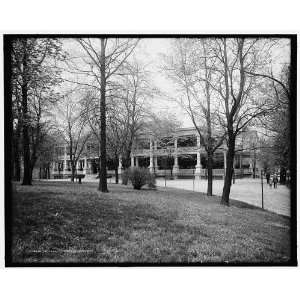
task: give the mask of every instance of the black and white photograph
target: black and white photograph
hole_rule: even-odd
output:
[[[4,39],[5,145],[5,218],[6,266],[164,266],[250,265],[297,266],[296,244],[296,35],[228,35],[165,34],[147,35],[106,34],[62,35],[5,34]]]

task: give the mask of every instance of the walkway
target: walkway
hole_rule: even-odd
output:
[[[236,179],[235,184],[232,185],[231,189],[230,198],[251,204],[255,206],[261,207],[262,203],[261,196],[261,183],[260,179]],[[286,216],[290,216],[290,194],[289,190],[286,186],[278,185],[278,189],[270,188],[264,180],[264,209]],[[207,180],[202,179],[193,181],[192,179],[178,179],[174,180],[166,180],[166,186],[169,187],[206,193],[207,189]],[[223,180],[213,180],[213,194],[221,196],[223,188]],[[165,187],[165,182],[164,178],[157,178],[157,186]],[[84,181],[93,182],[99,182],[95,177],[89,177],[84,179]],[[114,178],[108,179],[108,183],[115,183]],[[58,181],[69,181],[69,179],[61,179]]]
[[[261,183],[260,179],[237,179],[231,188],[230,198],[251,204],[256,206],[261,207],[262,203],[261,194]],[[264,209],[287,216],[290,216],[290,193],[287,187],[279,184],[277,189],[271,188],[264,182]],[[207,189],[207,180],[202,179],[200,180],[195,180],[193,186],[193,180],[189,179],[177,179],[175,180],[167,180],[166,185],[167,187],[171,187],[188,190],[194,190],[194,191],[206,193]],[[223,188],[223,180],[213,180],[213,194],[221,196]],[[165,186],[165,180],[160,178],[156,180],[158,186]]]

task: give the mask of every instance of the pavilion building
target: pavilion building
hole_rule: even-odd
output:
[[[205,149],[200,143],[200,138],[195,128],[179,128],[172,136],[159,139],[155,138],[149,134],[140,135],[135,141],[131,153],[131,166],[147,167],[153,173],[157,176],[171,176],[175,178],[186,178],[190,177],[205,178],[207,175],[207,155]],[[249,177],[254,174],[259,175],[260,164],[257,158],[258,150],[252,150],[249,146],[249,141],[257,137],[257,133],[253,130],[243,134],[238,138],[236,146],[237,151],[235,156],[234,171],[236,177]],[[87,143],[86,147],[77,163],[76,170],[78,174],[84,174],[88,177],[97,175],[99,170],[99,150],[98,146],[92,143]],[[52,174],[51,178],[65,178],[71,176],[71,172],[68,149],[67,146],[59,145],[56,150],[56,159],[53,163]],[[225,143],[217,149],[214,155],[213,176],[217,178],[223,178],[225,173],[226,165],[226,155],[227,147]],[[114,169],[112,161],[109,158],[107,174],[114,175]],[[119,157],[118,170],[119,175],[123,172],[122,159],[123,158]]]

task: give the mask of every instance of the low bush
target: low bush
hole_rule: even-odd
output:
[[[155,181],[155,175],[151,174],[150,173],[148,168],[146,168],[132,167],[131,169],[130,167],[128,174],[128,178],[131,182],[133,186],[134,189],[140,190],[144,185],[148,184],[149,188],[156,188]]]
[[[146,185],[148,181],[149,173],[148,169],[144,168],[132,167],[134,168],[130,168],[129,177],[134,189],[140,190],[142,186]]]

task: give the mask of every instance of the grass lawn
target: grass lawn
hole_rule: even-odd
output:
[[[109,185],[110,194],[97,193],[97,185],[93,183],[76,184],[69,182],[34,182],[34,186],[22,186],[14,183],[12,226],[13,233],[12,244],[12,261],[21,263],[44,262],[118,263],[127,262],[143,263],[204,262],[234,262],[252,263],[270,262],[274,263],[287,262],[290,257],[290,222],[289,218],[265,211],[237,201],[232,201],[230,208],[220,205],[220,197],[208,197],[202,194],[183,190],[160,188],[156,191],[145,189],[137,192],[130,186],[126,186],[113,184]]]

